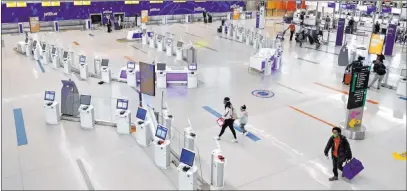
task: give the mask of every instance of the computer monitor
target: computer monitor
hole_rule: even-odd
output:
[[[166,70],[166,64],[164,63],[157,63],[157,69],[158,71],[162,71]]]
[[[107,59],[102,59],[101,66],[106,66],[107,68],[109,61],[108,59]]]
[[[55,91],[45,91],[44,100],[47,101],[54,101],[55,99]]]
[[[90,105],[91,101],[91,96],[89,95],[81,95],[80,98],[80,104],[83,105]]]
[[[38,41],[34,40],[32,45],[34,49],[36,47],[37,43],[37,42]]]
[[[131,61],[128,61],[127,64],[127,69],[135,69],[135,62]]]
[[[162,140],[165,140],[167,135],[168,129],[165,127],[161,125],[158,125],[157,127],[155,136]]]
[[[116,107],[117,109],[126,110],[128,109],[128,103],[129,101],[125,99],[117,99],[117,103]]]
[[[197,64],[189,64],[188,67],[189,70],[197,70]]]
[[[46,48],[46,44],[44,42],[42,45],[42,49],[45,50]]]
[[[52,49],[51,53],[54,54],[56,53],[56,48],[54,47],[52,47]]]
[[[86,61],[86,56],[81,55],[79,58],[79,60],[82,64],[83,63]]]
[[[68,52],[66,51],[64,51],[63,55],[63,59],[67,59],[68,55]]]
[[[25,43],[28,43],[28,38],[25,38]]]
[[[146,118],[147,111],[144,109],[140,107],[139,107],[136,114],[136,118],[140,119],[141,120],[145,120]]]
[[[194,162],[195,154],[194,152],[184,148],[182,148],[180,159],[180,162],[189,166],[190,167],[192,167]]]
[[[157,40],[161,40],[162,39],[162,35],[157,35]]]
[[[177,42],[177,47],[182,47],[183,45],[183,43],[181,42]]]

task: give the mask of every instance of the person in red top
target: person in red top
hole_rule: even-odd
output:
[[[291,23],[287,29],[290,29],[290,41],[292,41],[292,38],[295,32],[295,25],[292,21]]]
[[[341,135],[341,129],[338,127],[334,127],[332,130],[333,135],[329,139],[324,151],[325,156],[328,157],[328,153],[330,149],[333,162],[333,170],[334,176],[328,179],[332,181],[338,180],[338,169],[342,171],[343,169],[343,163],[348,160],[352,159],[352,154],[349,142],[348,141],[345,136]]]

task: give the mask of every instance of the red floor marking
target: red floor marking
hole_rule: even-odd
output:
[[[77,46],[79,46],[79,43],[75,41],[73,43]]]
[[[328,125],[332,127],[337,127],[334,125],[333,124],[321,119],[314,116],[299,109],[292,106],[289,106],[290,108],[298,112],[310,117],[319,121]]]
[[[123,56],[128,60],[134,62],[136,61],[134,60],[128,56]]]
[[[331,89],[331,90],[339,92],[344,94],[347,95],[349,94],[349,92],[342,90],[336,89],[325,85],[317,82],[315,82],[315,84],[320,86],[323,87],[328,88],[326,89]],[[366,101],[369,103],[374,104],[379,104],[379,102],[372,100],[367,99]]]

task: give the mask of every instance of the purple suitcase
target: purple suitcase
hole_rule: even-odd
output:
[[[349,161],[351,162],[346,163],[343,169],[343,176],[350,180],[354,178],[357,174],[361,172],[364,168],[362,164],[358,159],[354,158]]]

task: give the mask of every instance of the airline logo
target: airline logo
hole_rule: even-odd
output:
[[[160,10],[160,8],[152,8],[151,7],[150,12],[159,12]]]
[[[57,12],[45,12],[44,15],[44,17],[53,16],[57,16]]]

